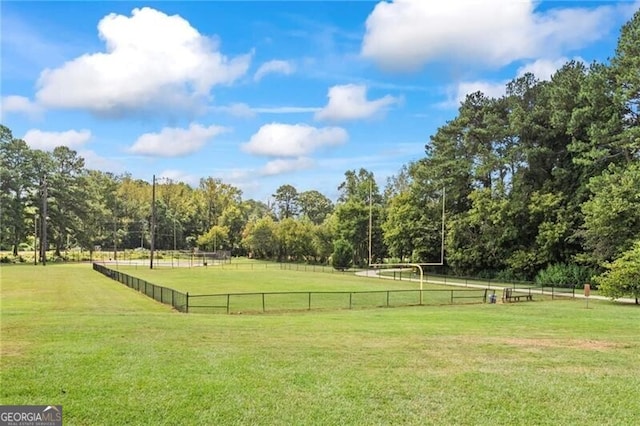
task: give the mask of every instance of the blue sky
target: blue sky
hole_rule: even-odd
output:
[[[33,148],[49,150],[58,145],[67,145],[85,158],[87,168],[129,174],[149,182],[153,175],[184,181],[196,187],[201,177],[215,177],[241,188],[245,197],[265,201],[282,184],[292,184],[300,191],[315,189],[334,199],[346,171],[363,167],[374,172],[380,186],[405,164],[424,156],[424,146],[437,128],[456,115],[457,106],[466,93],[477,90],[500,97],[507,81],[528,71],[545,80],[568,59],[604,62],[613,55],[620,28],[640,6],[638,1],[603,2],[506,0],[396,0],[392,2],[350,1],[302,1],[70,2],[2,1],[1,6],[1,121]]]

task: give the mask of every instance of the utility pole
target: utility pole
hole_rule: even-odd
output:
[[[155,244],[155,238],[156,216],[156,205],[155,201],[156,195],[155,191],[156,183],[155,175],[153,175],[152,186],[152,208],[150,238],[150,269],[153,269],[154,254]]]
[[[440,260],[441,265],[444,265],[444,261],[445,239],[445,214],[446,194],[446,190],[444,186],[443,188],[443,194],[442,211],[441,244],[441,262]]]
[[[47,179],[44,175],[43,182],[43,194],[42,207],[43,213],[41,221],[41,253],[40,257],[43,266],[46,266],[46,252],[48,243],[47,240],[47,200],[48,196]]]
[[[34,265],[37,265],[37,261],[38,237],[38,214],[34,212]]]
[[[114,257],[114,261],[117,261],[117,228],[116,219],[114,215],[113,230],[113,243]]]
[[[370,180],[369,183],[369,234],[368,239],[369,239],[368,243],[369,267],[372,263],[372,180]]]

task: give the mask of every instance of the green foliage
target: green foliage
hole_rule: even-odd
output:
[[[316,225],[320,225],[333,211],[335,209],[331,200],[316,190],[302,192],[298,196],[298,203],[301,216],[306,218]]]
[[[535,283],[541,286],[548,286],[572,288],[582,288],[586,284],[592,282],[592,278],[595,274],[595,270],[591,268],[580,265],[572,264],[553,264],[538,272],[535,278]]]
[[[591,198],[583,204],[585,245],[591,252],[593,260],[597,263],[601,264],[612,260],[631,247],[634,240],[640,233],[640,161],[624,167],[612,165],[601,175],[592,178],[589,182],[589,187],[593,194]]]
[[[354,250],[352,245],[348,241],[343,239],[340,239],[334,242],[334,249],[331,258],[331,263],[334,268],[340,270],[344,270],[349,268],[353,263],[353,256]]]
[[[297,216],[299,208],[298,193],[295,187],[291,185],[281,185],[273,195],[277,209],[279,219],[281,220]]]
[[[261,259],[272,259],[276,254],[278,250],[278,245],[275,222],[269,215],[253,222],[249,222],[243,233],[243,238],[242,242],[245,247],[253,257]]]
[[[216,226],[211,227],[209,231],[205,234],[201,235],[197,240],[198,246],[206,250],[212,251],[216,251],[220,249],[229,249],[229,228],[225,226],[220,226],[216,225]]]
[[[640,241],[636,241],[632,248],[623,253],[620,257],[605,266],[608,270],[595,278],[595,282],[597,283],[602,294],[611,298],[630,297],[636,298],[636,300],[640,299]]]

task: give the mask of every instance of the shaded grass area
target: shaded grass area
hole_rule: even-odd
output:
[[[593,301],[588,310],[578,301],[340,311],[258,316],[213,316],[180,314],[91,270],[89,265],[58,265],[45,267],[16,266],[2,268],[1,365],[1,404],[63,404],[66,424],[358,424],[587,424],[636,424],[640,405],[637,395],[640,379],[636,372],[640,357],[640,308]]]

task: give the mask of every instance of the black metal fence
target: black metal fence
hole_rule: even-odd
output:
[[[501,290],[505,288],[512,288],[516,293],[537,294],[547,296],[552,299],[569,297],[575,298],[577,288],[579,293],[582,289],[577,285],[569,287],[560,287],[549,285],[542,285],[529,281],[520,281],[492,279],[486,279],[474,277],[455,276],[443,275],[425,272],[423,280],[431,284],[438,284],[469,287],[481,287],[493,290]],[[379,277],[396,280],[410,279],[411,280],[418,280],[419,276],[413,269],[409,268],[405,270],[394,270],[385,272],[384,269],[379,270]]]
[[[415,290],[339,291],[276,292],[207,294],[193,295],[153,284],[94,262],[93,269],[152,298],[157,301],[171,306],[181,312],[232,313],[259,313],[310,310],[353,309],[423,305],[442,305],[486,303],[489,295],[495,294],[495,290],[474,288],[431,289]]]
[[[159,286],[129,275],[119,271],[110,269],[103,265],[97,263],[93,263],[93,269],[98,272],[144,294],[149,297],[157,301],[171,306],[181,312],[188,312],[189,306],[189,294],[180,292],[167,287]]]
[[[197,295],[189,295],[189,312],[231,313],[259,313],[306,310],[351,309],[426,305],[444,305],[478,303],[485,303],[491,290],[485,289],[477,289],[462,288],[458,289],[391,290],[363,291],[324,291],[236,293]]]

